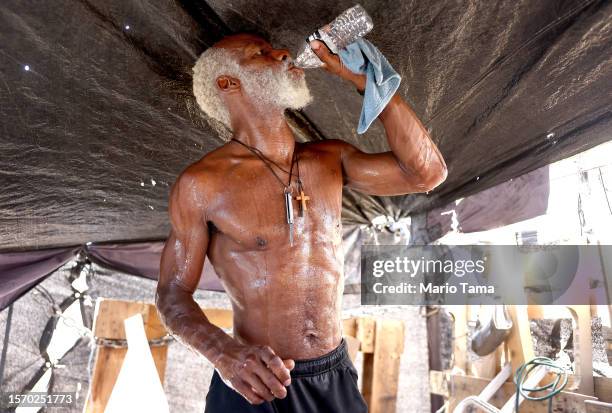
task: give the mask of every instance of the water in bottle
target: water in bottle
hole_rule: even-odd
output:
[[[310,47],[309,42],[313,40],[319,40],[325,43],[330,50],[336,54],[342,49],[353,42],[362,37],[372,30],[373,26],[372,19],[361,5],[357,4],[351,8],[347,9],[329,24],[319,29],[309,36],[306,41],[302,46],[295,60],[294,64],[299,67],[304,68],[314,68],[322,66],[323,64]]]

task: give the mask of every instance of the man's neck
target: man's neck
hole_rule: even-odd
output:
[[[268,158],[280,164],[290,164],[295,146],[295,139],[293,133],[288,125],[282,112],[273,114],[269,112],[265,115],[253,116],[233,122],[234,138],[248,145],[256,148],[260,151]]]

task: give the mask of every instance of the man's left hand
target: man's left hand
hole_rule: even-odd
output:
[[[338,55],[333,54],[323,42],[316,40],[310,42],[310,46],[314,52],[324,64],[323,68],[329,72],[351,82],[356,86],[358,90],[363,91],[365,87],[366,80],[366,76],[362,74],[355,74],[344,65]]]

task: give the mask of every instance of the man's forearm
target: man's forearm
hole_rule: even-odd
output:
[[[177,284],[171,283],[170,285],[158,287],[156,295],[156,305],[160,314],[162,321],[171,334],[190,347],[203,355],[214,364],[222,354],[224,348],[233,343],[233,339],[221,329],[209,322],[201,309],[195,301],[192,295]]]
[[[385,130],[390,148],[397,159],[399,165],[404,172],[412,176],[419,176],[425,187],[435,187],[446,178],[447,168],[444,160],[440,152],[416,114],[404,100],[396,93],[379,116]],[[343,77],[354,85],[362,93],[366,86],[366,77],[346,70]]]
[[[396,93],[382,112],[379,117],[385,129],[390,149],[398,160],[401,168],[408,174],[419,176],[426,187],[434,187],[446,179],[447,168],[444,160],[440,152],[416,114],[404,100]]]
[[[396,93],[387,106],[379,116],[385,128],[390,148],[397,161],[399,167],[411,183],[426,191],[435,187],[446,178],[447,168],[439,150],[430,138],[425,128],[409,105]],[[332,54],[322,41],[315,40],[310,43],[312,49],[315,53],[324,63],[324,69],[350,82],[361,92],[365,90],[367,79],[364,74],[354,73],[345,66],[337,55]]]
[[[282,360],[268,345],[251,345],[242,343],[225,333],[219,328],[210,323],[203,312],[193,298],[192,293],[175,280],[158,284],[156,295],[156,305],[166,328],[182,342],[207,358],[214,366],[224,383],[236,391],[253,404],[259,404],[266,400],[271,402],[275,398],[284,398],[287,394],[286,386],[291,384],[290,370],[294,365],[293,359]]]

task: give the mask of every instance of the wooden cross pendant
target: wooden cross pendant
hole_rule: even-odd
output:
[[[303,216],[303,211],[307,211],[307,207],[306,202],[310,200],[310,197],[305,195],[303,191],[304,190],[300,190],[300,195],[295,198],[296,200],[301,202],[300,205],[300,216]]]

